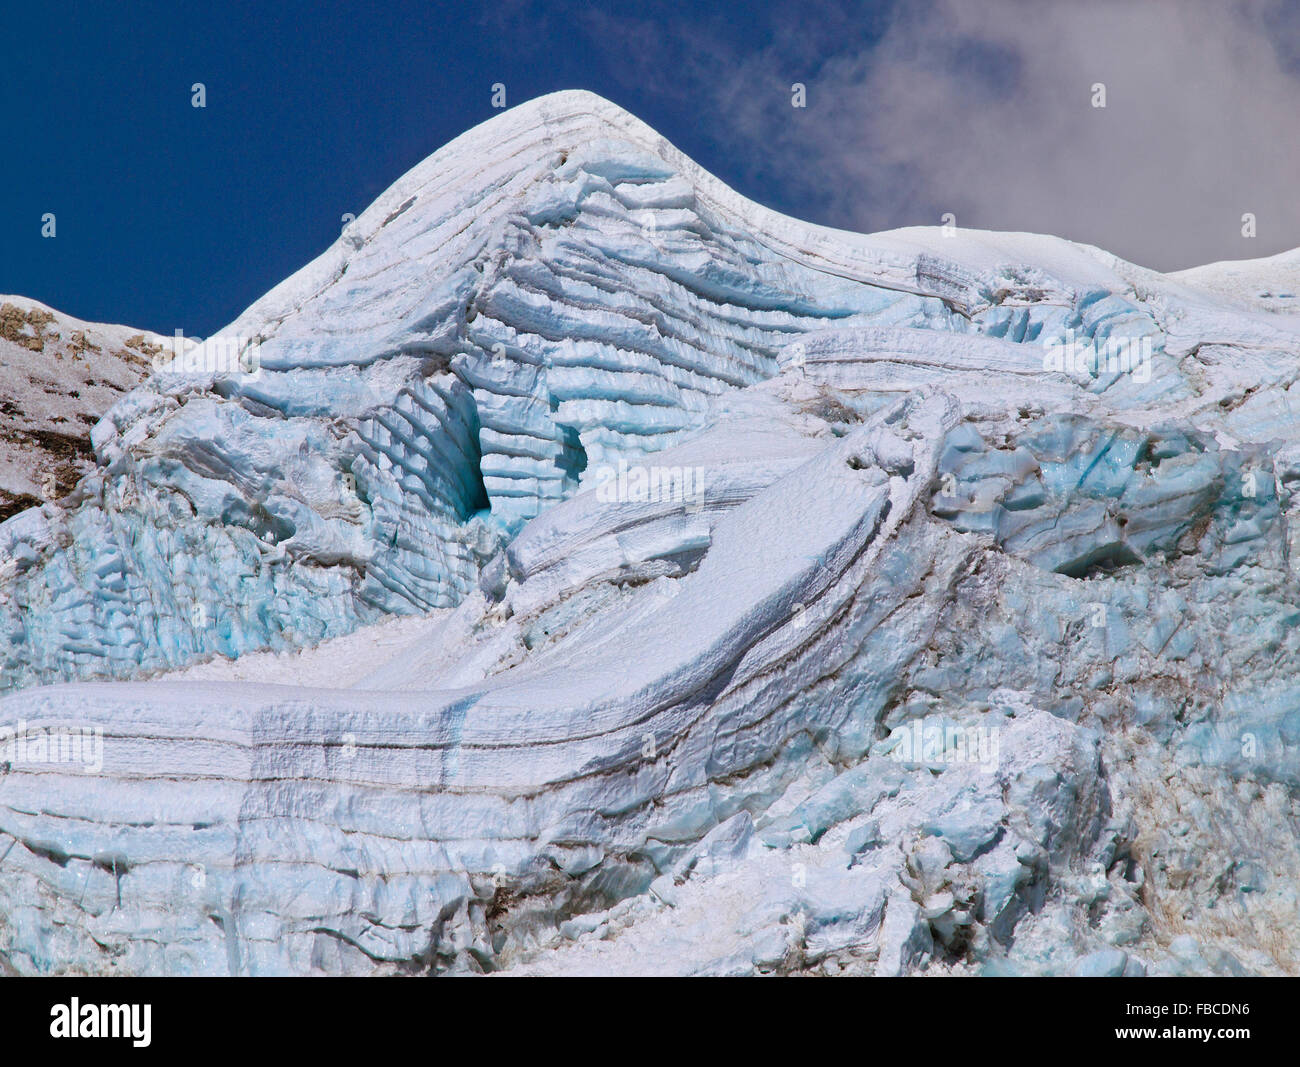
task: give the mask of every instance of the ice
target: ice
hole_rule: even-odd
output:
[[[0,952],[16,970],[248,974],[511,970],[550,973],[1284,971],[1295,955],[1294,930],[1300,744],[1295,635],[1298,449],[1290,389],[1300,371],[1300,321],[1225,293],[1213,270],[1166,277],[1052,236],[916,229],[864,236],[808,226],[745,201],[609,102],[577,91],[539,98],[467,133],[398,180],[321,256],[261,299],[224,332],[124,397],[93,432],[96,466],[65,499],[0,523],[1,723],[102,729],[102,770],[13,759],[0,789]],[[1174,909],[1199,936],[1195,953],[1171,947]],[[931,751],[901,747],[930,728],[945,740]]]

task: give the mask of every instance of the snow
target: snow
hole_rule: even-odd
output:
[[[96,466],[65,501],[0,523],[0,722],[102,730],[102,771],[18,760],[3,778],[0,831],[16,842],[0,865],[0,950],[16,969],[240,974],[511,970],[546,973],[1182,972],[1285,970],[1293,941],[1276,942],[1297,899],[1294,569],[1300,476],[1291,391],[1300,375],[1300,322],[1225,287],[1223,270],[1166,277],[1053,236],[914,229],[859,236],[807,225],[744,200],[613,104],[577,91],[539,98],[468,132],[399,179],[320,257],[264,296],[222,333],[123,397],[93,432]],[[954,747],[901,760],[897,737],[923,722],[998,739],[993,766],[956,759]]]
[[[1300,250],[1293,250],[1273,256],[1257,259],[1219,262],[1185,270],[1171,275],[1190,285],[1247,306],[1285,314],[1300,312]]]
[[[390,617],[346,635],[327,639],[313,646],[278,652],[252,652],[238,659],[218,657],[155,676],[158,681],[186,682],[247,681],[312,688],[349,688],[357,685],[381,664],[402,654],[410,645],[436,631],[447,611],[435,611],[426,616],[410,617]]]

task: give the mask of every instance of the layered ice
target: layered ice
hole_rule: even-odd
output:
[[[1192,275],[1166,277],[1055,237],[919,229],[864,236],[810,227],[744,201],[626,113],[588,93],[561,93],[521,106],[468,133],[401,178],[322,256],[120,402],[94,431],[97,467],[67,498],[0,524],[0,656],[7,688],[0,719],[37,736],[68,724],[102,740],[102,766],[14,757],[0,783],[0,951],[13,969],[245,974],[519,969],[526,972],[1123,973],[1285,971],[1294,965],[1300,747],[1294,567],[1300,451],[1291,393],[1300,371],[1299,321]],[[431,616],[406,646],[332,689],[248,682],[100,681],[337,640],[388,615]]]

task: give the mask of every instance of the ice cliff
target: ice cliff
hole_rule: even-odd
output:
[[[323,254],[199,348],[178,352],[94,428],[95,467],[65,498],[0,523],[0,725],[15,735],[0,786],[0,956],[13,970],[238,974],[482,970],[701,973],[1270,973],[1298,968],[1300,674],[1295,670],[1300,463],[1300,317],[1290,314],[1282,263],[1163,276],[1055,237],[920,228],[862,237],[796,222],[742,199],[612,103],[572,91],[534,100],[468,132],[397,181]],[[437,615],[429,630],[354,684],[327,688],[146,679],[200,659],[310,646],[396,615]],[[103,740],[98,765],[34,757],[17,740],[65,727]]]

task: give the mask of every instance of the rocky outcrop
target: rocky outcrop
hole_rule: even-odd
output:
[[[162,340],[154,335],[123,327],[82,322],[26,298],[0,296],[0,523],[23,510],[62,498],[94,467],[89,430],[120,396],[134,388],[149,372]]]

